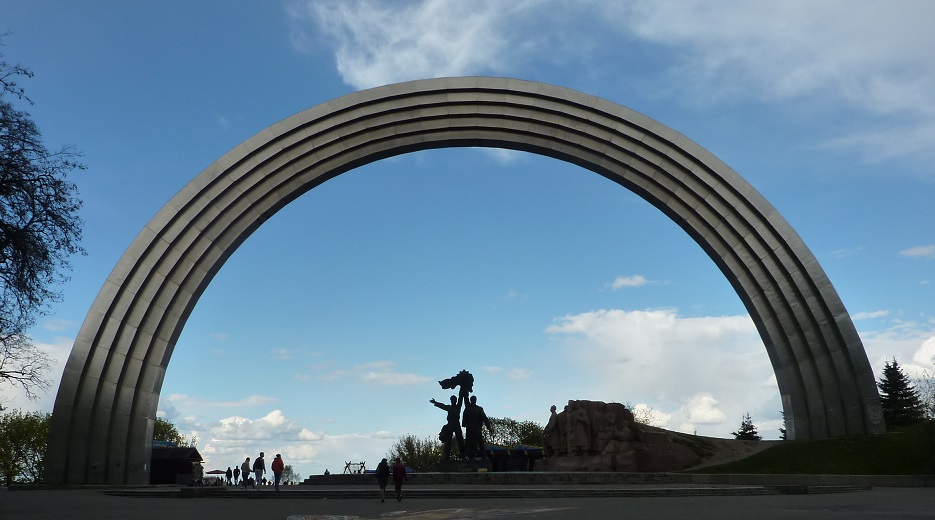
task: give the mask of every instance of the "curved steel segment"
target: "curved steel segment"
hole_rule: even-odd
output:
[[[707,252],[736,290],[757,326],[777,377],[790,437],[814,438],[884,432],[884,427],[874,377],[859,337],[842,302],[813,255],[789,225],[757,191],[717,158],[674,130],[626,108],[586,94],[546,84],[508,79],[468,77],[414,81],[357,92],[311,108],[272,126],[238,146],[192,180],[148,223],[112,271],[82,326],[66,366],[53,413],[45,477],[48,482],[86,484],[148,484],[151,436],[163,377],[181,331],[196,302],[228,257],[269,217],[302,194],[333,177],[367,163],[416,150],[469,146],[508,148],[540,154],[583,166],[642,196],[676,222]]]

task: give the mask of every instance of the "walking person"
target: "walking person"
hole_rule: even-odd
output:
[[[241,468],[242,482],[244,488],[246,489],[248,482],[248,476],[251,472],[250,457],[246,457],[245,461],[241,464]]]
[[[392,470],[393,479],[398,502],[400,502],[402,498],[402,483],[407,480],[406,468],[398,457],[396,457]]]
[[[279,492],[279,486],[282,476],[284,469],[284,462],[280,454],[276,453],[274,460],[271,464],[271,470],[274,476],[274,483],[275,491]]]
[[[232,485],[232,479],[233,475],[232,468],[228,466],[226,473],[225,472],[226,480],[226,485],[228,486]]]
[[[257,485],[263,486],[263,476],[266,471],[265,463],[264,452],[260,452],[259,456],[255,459],[253,465],[252,470],[254,474],[254,483],[253,487],[255,490]]]
[[[239,466],[235,466],[233,470],[233,482],[235,486],[237,486],[239,481],[240,473],[241,475],[241,470]]]
[[[390,469],[386,458],[383,458],[376,468],[376,476],[380,489],[381,502],[385,502],[385,489],[387,485],[390,474]]]

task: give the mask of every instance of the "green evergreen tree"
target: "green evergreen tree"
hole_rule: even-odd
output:
[[[753,423],[750,414],[746,413],[743,418],[741,425],[738,431],[730,433],[738,440],[752,440],[757,441],[761,440],[756,427]]]
[[[924,410],[920,397],[909,379],[902,370],[895,357],[891,363],[886,361],[882,376],[877,384],[880,392],[880,396],[885,422],[888,427],[897,427],[915,424],[924,421]]]

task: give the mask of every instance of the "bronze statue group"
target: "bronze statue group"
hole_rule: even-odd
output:
[[[477,396],[469,396],[473,391],[474,378],[469,372],[462,370],[455,376],[438,382],[443,389],[452,389],[459,387],[458,397],[451,395],[449,404],[440,403],[433,398],[429,401],[435,406],[447,412],[447,421],[439,433],[439,438],[444,448],[444,460],[451,460],[451,443],[453,438],[457,440],[460,458],[471,460],[477,458],[482,459],[486,458],[483,434],[483,427],[487,426],[488,432],[493,433],[492,425],[483,408],[477,404]],[[462,434],[462,424],[465,428]]]

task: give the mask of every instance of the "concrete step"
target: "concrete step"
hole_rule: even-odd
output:
[[[870,486],[668,486],[660,487],[552,486],[528,488],[514,487],[484,487],[462,486],[437,488],[409,486],[403,488],[404,498],[565,498],[721,496],[734,496],[794,494],[843,493],[869,490]],[[110,496],[136,497],[248,499],[377,499],[380,493],[376,488],[318,487],[301,485],[288,487],[278,492],[270,489],[259,490],[217,487],[205,487],[112,489],[104,492]],[[392,489],[387,489],[387,497],[394,496]]]

